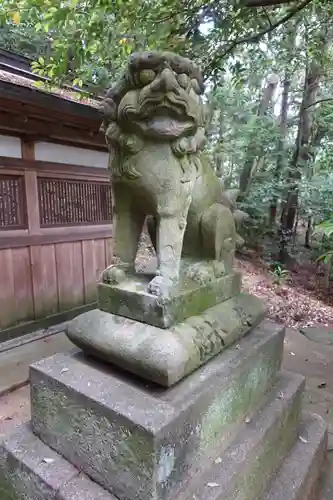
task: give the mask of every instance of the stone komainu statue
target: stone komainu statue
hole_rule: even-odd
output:
[[[241,214],[235,208],[233,197],[224,192],[221,183],[203,152],[206,141],[206,127],[211,115],[202,99],[204,88],[202,74],[190,60],[168,52],[144,52],[131,55],[126,71],[119,82],[109,90],[101,108],[103,115],[103,128],[110,151],[109,167],[111,171],[115,217],[114,252],[120,261],[119,265],[110,267],[104,275],[105,280],[111,282],[120,281],[128,271],[133,269],[139,240],[145,218],[150,215],[148,228],[157,253],[157,273],[149,285],[149,293],[165,296],[179,279],[181,257],[193,262],[191,278],[200,280],[200,265],[210,265],[216,277],[230,272],[233,266],[235,246],[239,237],[236,232],[235,219]]]

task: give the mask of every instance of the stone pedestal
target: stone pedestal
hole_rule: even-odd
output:
[[[230,347],[172,387],[164,388],[77,352],[69,354],[59,354],[31,366],[31,389],[32,419],[30,424],[21,426],[12,436],[4,439],[0,451],[0,500],[116,500],[220,499],[229,500],[297,500],[312,499],[326,452],[326,425],[318,416],[302,414],[301,406],[304,381],[301,377],[280,371],[283,348],[284,330],[265,319],[237,344]]]
[[[73,320],[68,329],[69,338],[82,349],[69,354],[59,354],[31,366],[31,423],[22,426],[2,443],[0,450],[0,500],[207,500],[312,500],[325,457],[327,434],[325,423],[317,416],[301,414],[304,378],[280,371],[285,329],[265,319],[266,308],[258,298],[240,292],[240,279],[236,273],[203,286],[184,289],[166,302],[144,292],[145,276],[131,278],[120,286],[100,285],[99,294],[104,310],[89,311]],[[197,303],[208,306],[197,315],[191,315]],[[141,314],[147,323],[138,320]]]

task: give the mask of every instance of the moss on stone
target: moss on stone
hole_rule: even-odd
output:
[[[125,285],[111,285],[102,283],[98,285],[98,307],[105,312],[116,314],[162,328],[168,328],[188,318],[202,313],[209,308],[227,300],[239,293],[241,281],[239,273],[233,273],[201,286],[191,282],[191,286],[180,288],[179,292],[169,299],[161,301],[158,297],[148,294],[145,290],[148,280],[144,275],[129,279]]]
[[[244,370],[240,378],[236,380],[230,385],[228,389],[223,391],[223,398],[219,394],[208,408],[201,422],[201,441],[200,445],[203,451],[215,445],[221,438],[226,431],[227,425],[239,423],[243,419],[245,414],[256,405],[262,396],[263,392],[263,387],[269,387],[272,383],[272,379],[276,373],[278,360],[274,357],[270,359],[266,356],[258,359],[253,366],[251,371]]]
[[[3,477],[0,476],[0,499],[3,500],[21,500],[20,496],[18,496],[13,486],[7,478]]]
[[[299,393],[296,401],[294,402],[293,407],[286,417],[281,419],[280,425],[274,428],[275,433],[268,436],[264,439],[260,450],[253,461],[246,470],[246,474],[241,476],[237,484],[237,493],[232,500],[256,500],[261,497],[268,483],[268,478],[270,478],[276,473],[280,466],[282,461],[290,451],[294,445],[297,438],[297,431],[300,420],[302,393]]]

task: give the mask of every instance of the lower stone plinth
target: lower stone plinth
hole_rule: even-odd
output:
[[[281,363],[283,347],[284,329],[265,320],[236,346],[231,347],[170,389],[164,389],[144,382],[101,363],[84,357],[81,353],[55,356],[33,365],[31,369],[32,421],[33,431],[47,444],[106,489],[122,500],[160,500],[172,498],[174,490],[187,482],[190,476],[199,473],[209,460],[214,460],[230,444],[241,422],[262,403],[263,396],[273,385]]]
[[[221,499],[226,500],[256,500],[261,498],[272,477],[279,469],[283,461],[293,447],[297,439],[301,414],[301,406],[304,387],[304,378],[295,374],[282,373],[279,381],[267,397],[263,406],[255,415],[239,426],[237,435],[218,461],[213,461],[202,474],[196,476],[184,490],[180,496],[182,500],[191,500],[195,498],[215,500]]]
[[[320,481],[323,477],[325,471],[328,435],[327,434],[327,425],[320,416],[307,413],[303,415],[299,430],[299,438],[291,452],[286,458],[281,468],[269,486],[262,500],[319,500]]]
[[[128,371],[166,387],[173,385],[229,346],[238,341],[263,320],[266,312],[266,307],[260,299],[251,295],[240,293],[232,298],[210,308],[200,315],[191,317],[169,329],[160,328],[102,311],[98,309],[82,314],[69,323],[67,334],[71,341],[86,352],[92,354]]]
[[[39,440],[32,432],[29,424],[23,424],[16,429],[13,434],[4,439],[0,444],[0,500],[117,500],[114,496],[91,480],[59,455]]]
[[[327,441],[327,426],[320,416],[309,414],[303,414],[299,426],[295,424],[299,414],[301,382],[300,378],[283,374],[281,380],[263,406],[251,419],[240,425],[238,434],[227,450],[215,459],[206,462],[207,468],[198,476],[192,477],[185,490],[172,494],[172,500],[215,500],[219,499],[228,500],[234,499],[251,500],[318,500],[319,481],[325,468]],[[30,425],[20,425],[10,436],[0,442],[0,500],[117,500],[117,498],[96,483],[39,440],[31,431]],[[275,396],[284,387],[284,398]],[[272,477],[272,470],[276,469],[282,459],[282,465]],[[283,454],[286,450],[291,450],[285,458]],[[207,477],[215,480],[207,482]],[[238,477],[240,481],[234,481]]]

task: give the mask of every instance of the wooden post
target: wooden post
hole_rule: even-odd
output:
[[[40,223],[39,204],[37,182],[37,175],[36,171],[32,170],[25,170],[24,174],[25,182],[26,201],[28,225],[29,235],[40,234]],[[21,142],[22,159],[29,160],[35,160],[34,142],[23,138],[22,137]]]

